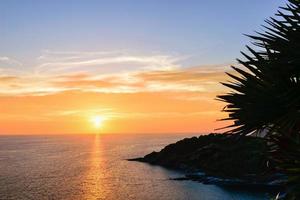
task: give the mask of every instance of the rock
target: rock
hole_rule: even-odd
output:
[[[262,138],[248,137],[249,136],[238,137],[234,135],[213,134],[203,136],[186,138],[175,143],[168,145],[159,152],[153,152],[141,158],[128,159],[131,161],[139,161],[174,169],[185,171],[187,173],[185,177],[174,178],[171,180],[191,180],[201,182],[205,184],[213,184],[225,186],[261,186],[263,187],[280,186],[284,183],[285,177],[282,175],[273,172],[272,163],[267,165],[268,160],[267,155],[267,144]]]

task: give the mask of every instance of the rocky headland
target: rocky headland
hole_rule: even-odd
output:
[[[187,138],[166,146],[159,152],[153,152],[140,158],[128,159],[131,161],[138,161],[161,166],[172,169],[184,171],[186,175],[172,180],[191,180],[200,182],[206,184],[211,184],[234,187],[242,187],[264,189],[272,189],[277,190],[283,186],[286,179],[284,175],[279,173],[273,168],[271,163],[268,158],[267,144],[265,140],[257,137],[228,135],[222,134],[211,134],[197,137]]]

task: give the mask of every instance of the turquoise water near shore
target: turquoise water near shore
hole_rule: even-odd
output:
[[[124,199],[169,200],[262,200],[271,198],[266,193],[235,190],[230,190],[212,185],[206,185],[191,181],[174,181],[169,179],[184,175],[179,172],[165,169],[158,166],[153,166],[143,163],[125,161],[129,158],[139,157],[151,152],[159,150],[168,144],[193,135],[167,134],[162,135],[152,134],[128,134],[120,135],[76,135],[54,136],[0,136],[0,199],[64,199],[77,200],[81,199],[120,200]]]

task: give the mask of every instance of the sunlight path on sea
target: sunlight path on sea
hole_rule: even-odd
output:
[[[91,146],[90,155],[88,162],[89,162],[87,171],[83,181],[82,180],[84,195],[83,199],[91,200],[95,199],[99,200],[102,199],[106,199],[108,191],[104,189],[103,179],[105,178],[105,159],[102,152],[104,151],[102,143],[101,136],[97,134],[94,137],[94,141],[91,142]]]
[[[269,199],[263,194],[257,194],[234,190],[228,190],[212,185],[204,185],[200,183],[189,181],[171,181],[170,178],[181,177],[182,173],[156,166],[135,162],[128,162],[125,158],[132,158],[147,154],[149,152],[159,150],[167,144],[182,139],[183,136],[161,135],[84,135],[74,135],[70,136],[50,136],[0,137],[0,199],[32,199],[45,200],[49,199],[80,200],[122,200],[126,199],[135,200],[145,199],[146,200],[180,200],[184,199],[197,200],[230,200],[234,199],[253,200],[262,200]]]

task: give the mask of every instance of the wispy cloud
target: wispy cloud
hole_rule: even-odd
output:
[[[38,58],[39,65],[35,69],[35,74],[58,74],[71,72],[78,71],[83,71],[93,73],[97,72],[100,73],[111,73],[119,71],[146,70],[152,70],[154,69],[165,70],[177,68],[180,66],[176,63],[183,58],[167,55],[147,55],[131,54],[123,52],[117,52],[113,51],[109,52],[61,52],[45,51],[43,55]]]
[[[155,92],[165,91],[182,92],[201,92],[218,91],[223,90],[222,86],[217,82],[224,80],[224,70],[228,68],[229,64],[189,67],[183,67],[177,62],[184,57],[179,57],[167,55],[132,55],[122,52],[64,52],[46,51],[38,59],[38,65],[34,67],[32,73],[27,72],[23,74],[17,73],[13,75],[9,75],[0,72],[0,95],[44,95],[73,90],[85,92],[120,93]],[[0,57],[0,60],[6,61],[11,59],[5,57]]]
[[[5,56],[0,56],[0,68],[11,67],[22,66],[22,63],[18,61],[15,59]]]

